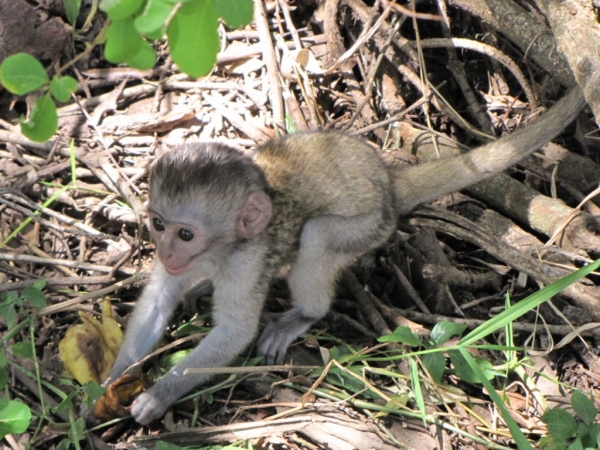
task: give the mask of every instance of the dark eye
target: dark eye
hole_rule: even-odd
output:
[[[152,220],[152,224],[155,230],[159,232],[161,232],[165,230],[165,226],[163,222],[160,218],[154,217]]]
[[[178,235],[180,239],[186,242],[187,242],[191,241],[194,237],[194,236],[193,232],[187,229],[183,229],[183,228],[178,231]]]

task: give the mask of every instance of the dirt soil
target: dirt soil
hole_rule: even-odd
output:
[[[250,441],[254,449],[512,448],[515,443],[483,387],[463,381],[451,371],[436,386],[422,367],[418,369],[425,390],[426,411],[431,419],[425,426],[411,390],[409,363],[368,357],[397,355],[401,348],[379,344],[377,338],[404,324],[423,337],[442,319],[475,327],[504,309],[506,293],[514,303],[600,256],[600,195],[588,199],[600,180],[600,146],[595,135],[599,92],[585,73],[597,73],[595,66],[584,73],[576,63],[598,41],[597,9],[565,1],[571,13],[559,17],[542,1],[424,1],[413,11],[405,5],[357,0],[309,1],[264,3],[270,34],[253,24],[241,30],[222,29],[222,47],[215,70],[204,79],[189,79],[172,64],[165,43],[156,44],[160,59],[152,71],[110,66],[96,47],[65,72],[78,79],[77,100],[59,106],[59,132],[49,143],[31,143],[19,133],[18,121],[32,99],[18,98],[0,89],[0,252],[0,292],[21,291],[38,279],[48,280],[44,291],[50,306],[35,315],[35,343],[42,388],[23,371],[10,369],[7,392],[41,414],[41,395],[46,406],[56,406],[62,399],[48,385],[67,393],[57,346],[68,328],[79,321],[77,310],[99,312],[100,300],[110,297],[117,320],[124,327],[151,266],[155,251],[146,229],[147,167],[163,151],[188,140],[218,139],[246,152],[279,134],[295,130],[337,130],[367,139],[389,164],[406,165],[436,157],[439,147],[454,152],[472,148],[525,126],[578,80],[590,104],[557,140],[499,177],[419,208],[399,222],[398,231],[384,248],[365,256],[342,277],[332,311],[291,347],[292,364],[322,366],[328,355],[355,349],[364,352],[352,372],[395,401],[387,402],[362,386],[354,389],[342,368],[319,384],[320,391],[301,398],[317,379],[308,369],[216,378],[215,388],[173,407],[164,419],[144,428],[130,420],[92,430],[80,441],[81,448],[135,448],[154,445],[157,440],[196,446]],[[600,314],[600,282],[592,275],[513,324],[515,345],[529,347],[521,376],[496,377],[494,386],[504,394],[511,415],[534,445],[547,431],[540,418],[546,407],[567,407],[571,387],[578,388],[600,404],[600,364],[598,346]],[[40,58],[49,72],[82,54],[106,20],[98,13],[85,31],[70,29],[60,2],[0,0],[0,61],[15,52],[28,52]],[[49,409],[25,434],[7,436],[1,448],[57,448],[76,416]],[[165,333],[164,344],[175,342],[177,324],[192,322],[204,332],[210,328],[210,303],[204,297],[187,302]],[[267,309],[281,312],[291,306],[284,278],[271,289]],[[188,339],[145,364],[146,371],[156,371],[163,355],[194,346]],[[475,353],[495,364],[506,360],[504,351]],[[31,339],[26,330],[3,339],[4,346]],[[36,373],[32,362],[10,354],[11,362]],[[506,335],[497,332],[489,343],[506,344]],[[78,25],[82,25],[90,11],[84,7]],[[7,332],[6,318],[0,318],[0,330]],[[395,413],[381,410],[394,405]]]

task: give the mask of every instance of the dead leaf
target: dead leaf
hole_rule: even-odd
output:
[[[90,380],[100,383],[106,379],[115,359],[123,340],[123,334],[116,321],[112,316],[110,300],[105,300],[102,305],[102,323],[94,318],[91,314],[80,311],[79,315],[83,323],[69,328],[65,336],[59,343],[59,357],[64,363],[66,369],[79,383],[83,384]]]

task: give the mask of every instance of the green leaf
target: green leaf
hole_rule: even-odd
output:
[[[343,388],[355,394],[359,393],[365,398],[373,398],[373,393],[364,389],[366,388],[365,383],[348,373],[337,368],[331,368],[326,377],[327,381],[332,384]]]
[[[40,142],[46,141],[52,137],[58,128],[58,117],[55,104],[48,93],[36,100],[28,120],[20,119],[21,123],[21,132],[27,137],[33,141]]]
[[[154,65],[156,60],[156,55],[152,46],[147,42],[143,40],[141,44],[140,48],[137,54],[130,58],[128,58],[124,61],[130,66],[143,70],[151,69]]]
[[[160,40],[165,36],[166,32],[166,28],[160,28],[151,33],[145,33],[144,35],[148,40],[153,41]]]
[[[64,0],[63,5],[64,3],[65,12],[68,20],[71,25],[75,27],[77,18],[79,14],[81,5],[81,0]]]
[[[206,333],[210,331],[212,327],[204,326],[199,326],[200,323],[204,323],[205,319],[209,319],[209,314],[203,314],[196,317],[191,321],[183,323],[174,331],[173,336],[176,338],[180,338],[200,333]]]
[[[7,386],[9,377],[8,376],[8,370],[4,369],[0,369],[0,390],[4,390],[6,387]]]
[[[171,13],[174,7],[172,2],[160,0],[148,0],[143,11],[134,21],[135,28],[141,33],[147,35],[162,29],[167,19]]]
[[[446,359],[444,355],[440,352],[435,352],[423,355],[423,362],[433,380],[437,383],[441,383],[442,377],[444,373],[446,366]]]
[[[595,423],[588,426],[589,439],[589,443],[586,444],[590,447],[596,447],[599,439],[600,439],[600,423]]]
[[[18,95],[24,95],[35,90],[48,81],[48,77],[42,65],[37,59],[30,55],[25,53],[18,53],[5,59],[0,66],[0,81],[9,92]]]
[[[182,5],[172,19],[167,30],[168,41],[173,61],[178,65],[179,69],[193,77],[200,77],[208,74],[213,68],[219,48],[219,36],[217,31],[218,21],[217,14],[213,0],[197,0]]]
[[[56,448],[56,450],[68,450],[71,448],[71,444],[72,442],[68,439],[63,439]]]
[[[33,286],[28,286],[21,292],[21,297],[32,305],[36,307],[44,307],[47,303],[44,294],[40,290]]]
[[[90,398],[93,400],[95,400],[102,396],[106,390],[106,389],[96,382],[94,381],[87,381],[82,387],[83,392]]]
[[[598,410],[595,406],[593,401],[591,400],[579,390],[574,390],[571,400],[572,407],[575,412],[583,422],[589,425],[593,424],[598,413]]]
[[[85,428],[84,419],[80,417],[75,422],[71,422],[71,425],[68,433],[68,437],[74,442],[78,442],[83,439],[83,434]]]
[[[0,439],[9,434],[17,434],[22,433],[27,430],[31,420],[31,411],[29,407],[22,403],[15,401],[8,401],[6,405],[0,409]]]
[[[335,360],[341,363],[343,363],[352,357],[356,354],[356,350],[346,345],[341,345],[339,346],[335,346],[330,349],[328,362]]]
[[[378,338],[378,342],[396,342],[408,345],[412,347],[419,347],[421,344],[421,338],[412,332],[409,327],[403,326],[398,326],[391,335],[385,335]]]
[[[547,425],[549,433],[559,439],[564,440],[571,439],[577,430],[577,425],[575,419],[567,412],[559,408],[554,408],[545,412],[541,418],[542,421]]]
[[[285,127],[287,134],[292,134],[296,133],[297,129],[297,128],[292,118],[289,114],[286,114],[284,118],[285,122]]]
[[[106,13],[111,20],[121,20],[127,18],[131,18],[136,12],[142,8],[144,0],[100,0],[99,8]]]
[[[8,378],[8,371],[6,368],[7,362],[6,351],[4,346],[3,346],[1,347],[0,348],[0,390],[4,390],[7,384]]]
[[[62,77],[54,76],[51,81],[50,85],[50,89],[52,94],[55,99],[61,102],[68,102],[71,98],[71,93],[77,89],[77,81],[73,78],[69,76]]]
[[[457,351],[449,351],[448,353],[451,361],[454,366],[456,375],[462,380],[471,383],[482,383],[482,381],[471,365],[465,359],[461,353]],[[494,374],[493,367],[490,361],[480,357],[472,358],[479,367],[481,374],[482,372],[488,381],[494,378]]]
[[[396,410],[398,409],[398,405],[402,405],[405,406],[409,403],[410,397],[407,392],[403,392],[405,393],[397,393],[390,396],[390,401],[389,401],[385,403],[385,407],[391,409]]]
[[[53,413],[54,412],[61,411],[66,411],[70,410],[73,406],[73,398],[78,395],[78,392],[75,390],[72,392],[63,399],[56,407],[52,408]]]
[[[2,294],[1,298],[3,302],[8,303],[17,303],[19,300],[19,296],[17,292],[15,291],[9,291]]]
[[[231,28],[238,28],[247,25],[253,20],[253,0],[214,0],[217,13]]]
[[[578,438],[576,438],[567,449],[568,450],[584,450],[584,447],[580,439]]]
[[[40,290],[40,291],[44,289],[47,283],[47,281],[43,279],[39,280],[38,280],[33,283],[33,287]]]
[[[431,338],[435,343],[436,345],[440,345],[446,343],[451,337],[459,335],[467,328],[467,326],[447,321],[441,321],[436,324],[433,328],[431,332]]]
[[[565,450],[567,446],[567,441],[558,439],[552,436],[543,436],[538,442],[536,447],[540,450]]]
[[[14,303],[6,303],[1,305],[0,306],[0,316],[4,317],[7,323],[8,329],[12,329],[14,325],[17,315],[16,308]]]
[[[12,353],[17,356],[23,358],[31,358],[33,355],[33,351],[31,341],[24,341],[22,342],[18,342],[12,345],[11,348]]]
[[[595,448],[597,440],[598,435],[600,431],[600,424],[595,423],[589,425],[583,422],[578,422],[578,429],[576,435],[581,441],[582,445],[586,448]]]
[[[192,350],[190,348],[185,350],[181,350],[167,355],[161,359],[161,366],[169,369],[173,367],[178,364],[186,358]]]
[[[107,30],[107,40],[104,51],[105,58],[112,63],[120,63],[135,56],[140,50],[143,40],[135,28],[133,23],[133,19],[131,17],[121,20],[113,20]]]

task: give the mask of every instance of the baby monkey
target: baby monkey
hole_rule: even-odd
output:
[[[385,243],[394,231],[398,217],[409,212],[415,206],[468,186],[505,169],[548,142],[573,120],[585,103],[581,91],[577,87],[533,124],[501,139],[454,158],[398,169],[387,167],[371,147],[362,141],[342,134],[321,132],[296,134],[270,141],[258,148],[253,158],[225,145],[214,143],[194,143],[181,146],[165,153],[151,165],[148,210],[151,234],[156,244],[157,255],[150,278],[130,319],[123,345],[107,381],[119,378],[127,368],[147,355],[159,340],[176,306],[188,290],[209,279],[214,289],[213,318],[216,326],[189,355],[132,404],[132,413],[137,423],[146,424],[163,415],[168,406],[199,384],[209,380],[206,375],[184,375],[185,369],[227,366],[249,345],[258,331],[259,322],[270,282],[283,265],[291,264],[288,281],[294,306],[289,312],[271,316],[258,341],[258,351],[266,364],[281,363],[291,342],[328,312],[339,272],[362,254]]]

